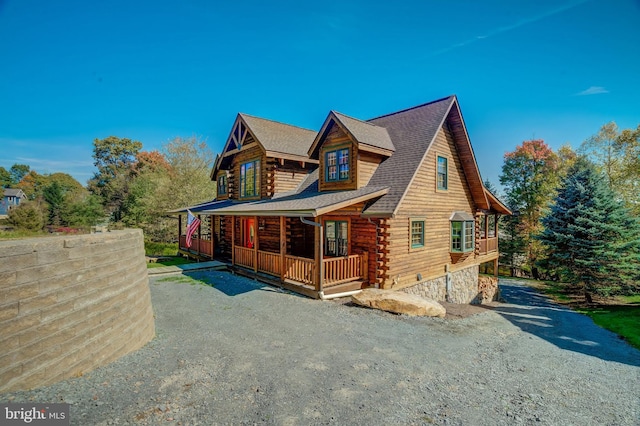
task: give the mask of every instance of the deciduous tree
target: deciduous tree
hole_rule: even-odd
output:
[[[511,210],[516,213],[515,217],[509,220],[508,226],[513,228],[507,229],[512,235],[513,241],[501,245],[503,257],[510,261],[518,259],[524,255],[523,269],[530,272],[536,278],[540,277],[536,262],[542,257],[542,249],[539,242],[533,237],[542,231],[540,220],[552,199],[557,180],[558,157],[543,140],[530,140],[518,145],[514,151],[505,154],[500,181],[506,191],[506,201]]]
[[[24,176],[30,171],[30,166],[23,164],[14,164],[10,169],[10,171],[12,183],[14,185],[21,181]]]
[[[115,222],[121,221],[124,214],[123,207],[126,201],[131,173],[136,156],[142,147],[142,143],[126,138],[111,136],[104,139],[94,139],[94,164],[98,170],[89,182],[89,191],[101,197],[106,208],[112,215]]]

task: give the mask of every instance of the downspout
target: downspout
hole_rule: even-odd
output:
[[[323,231],[323,227],[321,223],[316,222],[307,220],[303,217],[300,217],[301,223],[309,225],[319,228],[320,239],[319,244],[320,245],[319,250],[320,261],[319,264],[319,289],[318,294],[321,300],[325,300],[323,288],[324,269],[323,266],[323,238],[324,240]]]

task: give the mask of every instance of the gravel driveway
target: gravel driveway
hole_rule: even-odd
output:
[[[510,280],[500,280],[504,296],[510,303],[498,304],[466,319],[409,318],[335,302],[321,302],[293,295],[229,273],[212,271],[190,274],[213,283],[213,287],[186,282],[185,277],[152,278],[150,283],[158,337],[140,350],[87,375],[33,391],[0,395],[0,401],[70,402],[72,425],[151,424],[211,425],[216,424],[350,424],[555,425],[640,425],[640,353],[612,334],[595,326],[590,319],[552,304],[528,288]]]

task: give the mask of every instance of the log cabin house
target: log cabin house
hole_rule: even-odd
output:
[[[190,248],[186,248],[184,209],[179,210],[180,253],[198,258],[225,260],[236,270],[311,297],[320,298],[349,294],[365,287],[399,290],[457,303],[473,303],[478,297],[479,265],[490,262],[497,273],[498,257],[498,216],[510,213],[509,209],[484,187],[456,96],[446,98],[365,121],[331,111],[318,132],[243,114],[237,116],[223,151],[216,160],[210,177],[218,184],[215,200],[188,208],[203,221]]]

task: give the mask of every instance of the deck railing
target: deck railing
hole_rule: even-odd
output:
[[[494,237],[492,238],[483,239],[479,240],[480,245],[480,249],[479,250],[480,254],[485,254],[496,251],[498,247],[498,237]]]

